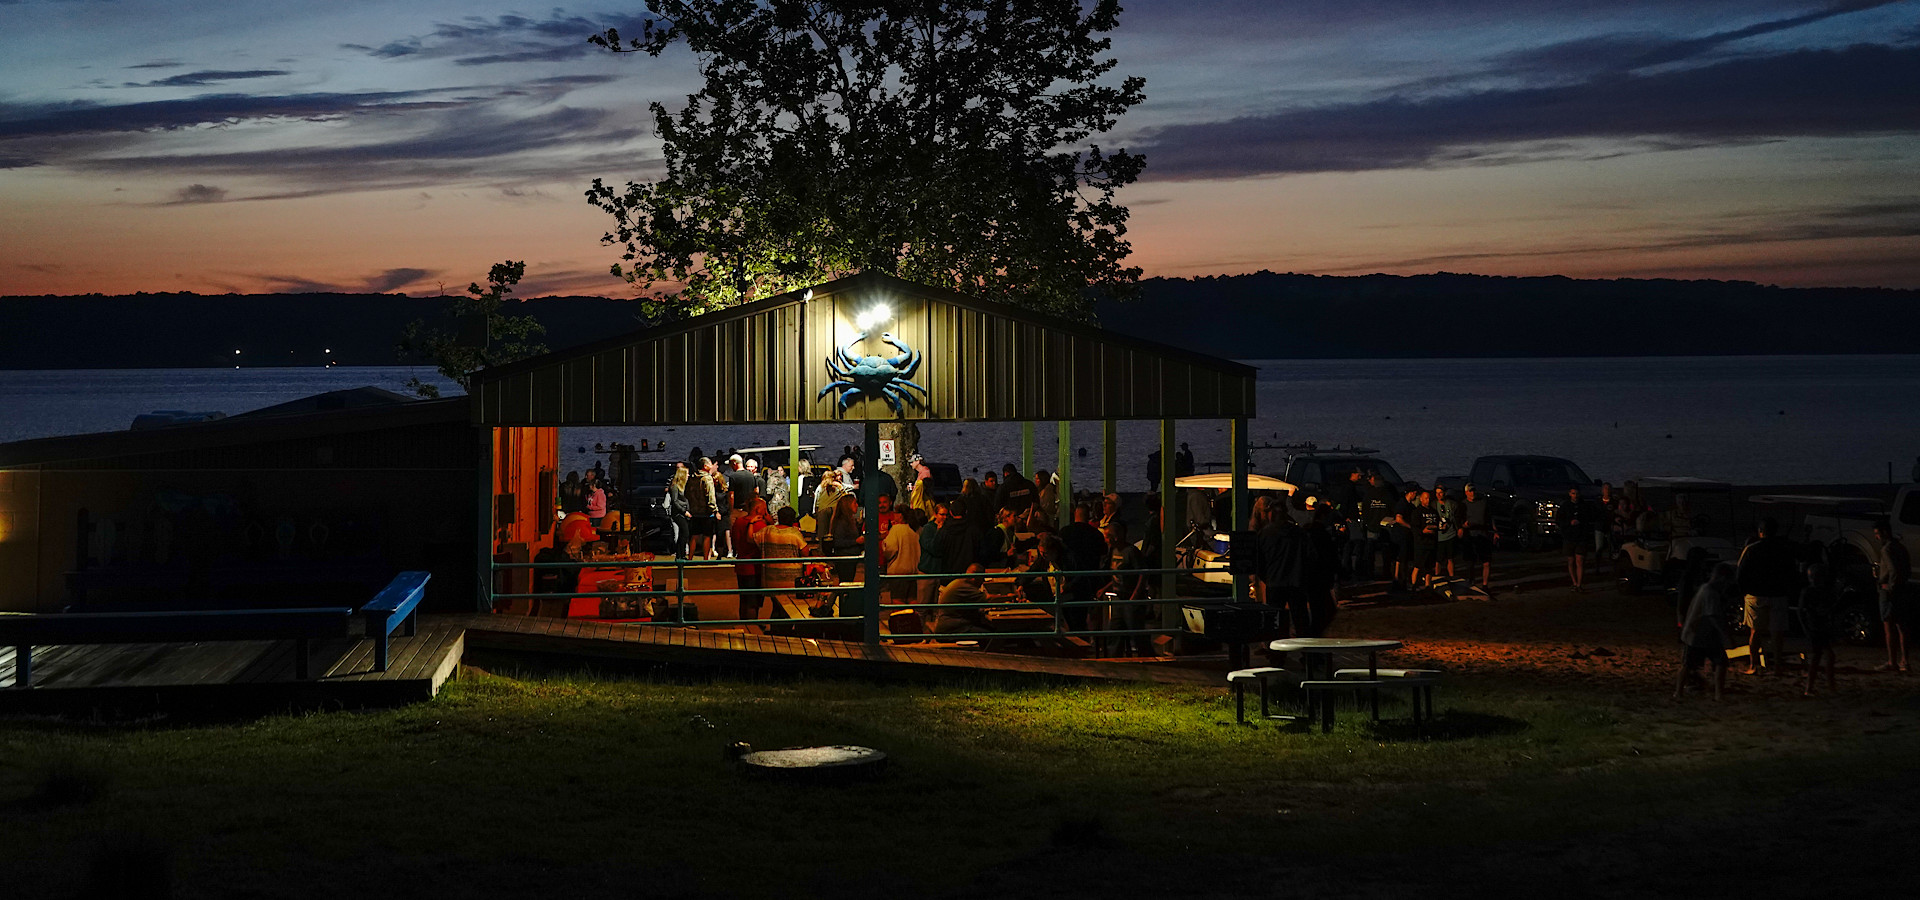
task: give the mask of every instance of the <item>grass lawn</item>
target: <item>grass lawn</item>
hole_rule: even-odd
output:
[[[664,682],[578,677],[515,677],[468,670],[434,702],[392,711],[290,715],[232,724],[129,728],[28,720],[0,721],[0,804],[9,825],[0,864],[9,897],[138,896],[141,873],[166,868],[176,897],[533,896],[749,897],[1222,896],[1475,896],[1523,892],[1544,896],[1719,895],[1751,882],[1770,892],[1823,893],[1892,884],[1912,838],[1920,736],[1910,690],[1848,690],[1812,701],[1758,694],[1671,702],[1657,683],[1637,690],[1542,681],[1526,672],[1481,671],[1440,693],[1441,726],[1425,737],[1348,714],[1331,736],[1267,724],[1238,727],[1224,690],[1151,687],[909,687],[821,681]],[[885,749],[895,763],[882,779],[851,785],[785,785],[742,778],[722,758],[730,739],[765,747],[851,742]]]

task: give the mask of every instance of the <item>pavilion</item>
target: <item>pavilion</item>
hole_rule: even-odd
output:
[[[796,449],[801,425],[863,422],[868,475],[879,467],[881,422],[1022,422],[1024,472],[1031,474],[1033,423],[1055,422],[1060,434],[1058,467],[1061,497],[1071,497],[1070,429],[1075,421],[1103,422],[1103,480],[1108,491],[1113,486],[1115,421],[1126,419],[1161,421],[1161,485],[1173,486],[1177,419],[1225,419],[1231,423],[1233,523],[1241,531],[1248,521],[1247,423],[1256,414],[1254,367],[876,273],[862,273],[750,303],[480,371],[470,380],[470,415],[482,434],[481,502],[480,610],[491,610],[496,556],[503,542],[551,527],[553,471],[541,460],[556,447],[553,428],[585,426],[788,425]],[[866,492],[865,572],[877,572],[880,541],[874,491]],[[879,578],[865,579],[864,639],[879,642]],[[1172,570],[1178,516],[1162,515],[1159,567]],[[1173,576],[1165,575],[1161,596],[1171,598]],[[1236,593],[1243,596],[1245,575],[1236,575]]]

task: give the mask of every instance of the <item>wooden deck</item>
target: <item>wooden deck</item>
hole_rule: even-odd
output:
[[[415,637],[393,636],[388,671],[373,672],[373,640],[357,637],[313,642],[311,670],[319,676],[305,681],[294,678],[295,641],[231,641],[161,644],[37,646],[33,656],[34,686],[17,690],[13,647],[0,648],[0,713],[148,712],[162,710],[220,710],[389,706],[431,699],[454,672],[464,652],[464,625],[458,617],[422,618]]]
[[[886,644],[871,648],[860,642],[748,634],[744,632],[520,616],[474,615],[421,615],[416,637],[393,637],[389,670],[372,672],[373,640],[352,638],[314,642],[312,665],[318,677],[303,681],[294,678],[294,641],[242,641],[163,644],[47,646],[34,649],[34,687],[16,689],[13,647],[0,648],[0,714],[134,715],[158,712],[245,713],[298,709],[390,706],[432,699],[471,649],[567,658],[744,671],[787,671],[876,680],[920,681],[991,677],[1049,681],[1082,680],[1201,685],[1221,685],[1221,673],[1152,661],[1124,662],[1028,656],[930,644]]]
[[[460,616],[470,648],[705,667],[819,672],[832,675],[887,680],[932,680],[985,676],[1064,680],[1128,681],[1166,684],[1223,685],[1223,673],[1150,661],[1128,662],[1051,658],[919,644],[885,644],[872,648],[860,642],[747,634],[743,632],[505,615]]]

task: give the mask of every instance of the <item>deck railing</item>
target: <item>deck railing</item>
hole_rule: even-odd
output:
[[[594,560],[551,562],[493,562],[493,570],[561,570],[647,568],[673,568],[676,584],[666,589],[603,591],[519,592],[491,594],[495,600],[601,598],[635,599],[672,598],[673,617],[666,621],[655,619],[647,624],[675,626],[726,625],[795,625],[864,622],[867,616],[879,616],[883,610],[917,610],[929,630],[921,633],[881,633],[880,640],[921,642],[933,639],[976,639],[1107,638],[1180,634],[1184,629],[1171,627],[1108,628],[1105,612],[1117,607],[1162,607],[1195,599],[1179,597],[1168,598],[1069,600],[1057,589],[1051,603],[1030,603],[1023,598],[1011,597],[971,603],[918,602],[884,603],[862,615],[809,616],[805,618],[687,619],[687,597],[791,594],[850,593],[858,589],[837,585],[688,589],[686,571],[690,567],[749,564],[801,566],[822,563],[864,561],[865,556],[805,556],[764,559],[729,559],[657,558],[650,560]],[[930,630],[942,609],[1045,609],[1052,615],[1053,629],[1041,631],[1002,631],[935,633]],[[1013,570],[1000,572],[878,575],[880,584],[934,580],[944,582],[960,579],[1113,578],[1117,572],[1129,577],[1194,575],[1220,571],[1219,567],[1070,570]],[[1100,628],[1069,629],[1065,611],[1084,608],[1100,619]]]

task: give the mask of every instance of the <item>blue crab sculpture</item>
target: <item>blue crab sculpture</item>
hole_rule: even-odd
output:
[[[840,391],[837,407],[843,413],[853,400],[879,396],[897,413],[904,412],[902,400],[924,409],[927,390],[909,379],[916,374],[922,355],[902,343],[890,333],[881,334],[879,339],[902,352],[894,357],[858,356],[852,352],[852,347],[867,338],[868,332],[862,331],[838,347],[835,354],[826,360],[827,369],[833,380],[820,390],[817,396],[824,397],[835,390]],[[916,397],[906,389],[918,391],[921,397]]]

